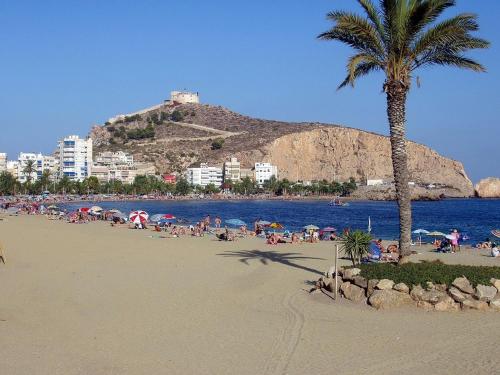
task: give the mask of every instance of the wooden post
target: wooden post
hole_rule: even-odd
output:
[[[335,284],[334,282],[335,288],[335,300],[337,300],[338,290],[337,273],[337,269],[338,251],[338,245],[335,245],[335,261],[334,265],[335,273]]]

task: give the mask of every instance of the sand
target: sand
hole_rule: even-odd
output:
[[[160,239],[152,232],[112,228],[104,223],[72,224],[31,216],[19,216],[0,221],[0,240],[4,245],[7,265],[0,264],[0,342],[1,374],[65,374],[264,374],[455,374],[460,373],[491,374],[500,372],[499,347],[500,313],[480,313],[468,312],[440,313],[411,309],[380,312],[345,301],[334,302],[327,295],[307,293],[308,281],[314,280],[332,264],[332,243],[270,246],[257,239],[246,239],[231,243],[216,242],[209,238]],[[460,254],[438,256],[445,261],[500,265],[500,261],[468,249]],[[428,259],[437,256],[423,249],[418,257]]]

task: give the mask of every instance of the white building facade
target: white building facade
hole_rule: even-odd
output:
[[[17,179],[22,183],[28,182],[28,176],[31,182],[35,181],[41,178],[44,172],[44,171],[48,171],[49,175],[52,180],[56,178],[58,170],[59,162],[55,157],[51,156],[43,155],[40,153],[37,154],[33,153],[25,153],[21,152],[18,157],[17,166]],[[34,163],[32,167],[33,171],[29,177],[26,171],[26,167],[30,162]]]
[[[5,153],[0,153],[0,173],[3,172],[7,170],[7,154]]]
[[[179,91],[172,91],[170,101],[173,102],[181,104],[196,103],[197,105],[200,101],[199,94],[198,92],[194,93],[195,92]]]
[[[59,142],[60,174],[61,178],[65,176],[74,181],[81,181],[91,176],[92,164],[92,157],[93,147],[91,138],[86,139],[82,139],[75,135],[72,135],[65,138]]]
[[[278,178],[278,170],[277,166],[274,166],[269,163],[255,163],[255,180],[258,186],[261,187],[263,186],[264,182],[270,180],[272,176]]]
[[[224,181],[227,182],[227,181],[236,182],[240,181],[241,177],[241,169],[240,162],[236,159],[238,158],[231,158],[230,161],[226,161],[224,164]]]
[[[223,173],[222,168],[218,167],[209,166],[205,163],[201,163],[199,168],[188,168],[186,175],[186,179],[191,185],[204,187],[210,184],[214,184],[216,187],[220,187],[223,182]]]
[[[109,151],[105,151],[107,152],[102,152],[97,155],[95,159],[95,163],[99,165],[111,166],[112,165],[123,165],[134,166],[134,160],[133,155],[122,151],[113,152]]]

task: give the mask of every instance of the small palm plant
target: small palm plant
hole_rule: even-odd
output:
[[[360,230],[353,231],[349,231],[343,234],[340,240],[345,254],[350,257],[352,262],[354,266],[362,261],[360,260],[369,253],[369,249],[372,238],[371,235],[367,233]]]

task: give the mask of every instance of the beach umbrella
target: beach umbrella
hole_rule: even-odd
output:
[[[114,214],[113,212],[112,218],[125,219],[125,220],[127,219],[127,215],[123,214],[125,213],[119,212],[115,212]]]
[[[58,206],[54,205],[50,205],[46,208],[49,210],[55,210],[59,209]]]
[[[448,235],[446,235],[445,238],[450,240],[454,240],[456,237],[454,235],[450,234]]]
[[[314,225],[306,225],[308,226],[304,226],[303,229],[308,231],[313,230],[319,230],[319,227],[318,227]]]
[[[138,210],[138,211],[134,211],[129,214],[129,218],[131,222],[136,224],[143,223],[147,222],[149,217],[149,216],[146,211]]]
[[[90,209],[90,211],[94,212],[98,213],[96,212],[101,212],[103,209],[101,207],[97,206],[92,206]]]
[[[261,225],[263,226],[270,225],[271,223],[271,222],[263,220],[260,220],[256,222],[257,225]]]
[[[159,222],[162,218],[163,214],[156,214],[154,215],[153,215],[149,218],[151,222]]]
[[[332,227],[326,227],[321,230],[324,232],[336,232],[336,228]]]
[[[430,232],[424,229],[417,229],[412,232],[415,234],[423,234],[428,235]]]
[[[78,212],[88,213],[90,210],[90,208],[88,207],[82,207],[78,209]]]
[[[170,214],[164,214],[163,216],[162,214],[162,219],[170,220],[174,220],[177,218],[174,215]]]
[[[283,225],[277,222],[274,222],[268,225],[270,228],[277,229],[283,229],[284,227]]]
[[[491,231],[492,235],[493,235],[498,238],[500,238],[500,229],[496,229],[498,230],[493,230]]]
[[[445,237],[446,235],[447,234],[437,231],[433,231],[426,234],[429,236],[438,237]]]
[[[239,219],[228,219],[230,220],[226,220],[225,223],[232,226],[246,226],[246,223],[243,221]]]
[[[112,209],[107,212],[109,212],[114,214],[115,213],[121,213],[121,211],[117,209]]]

